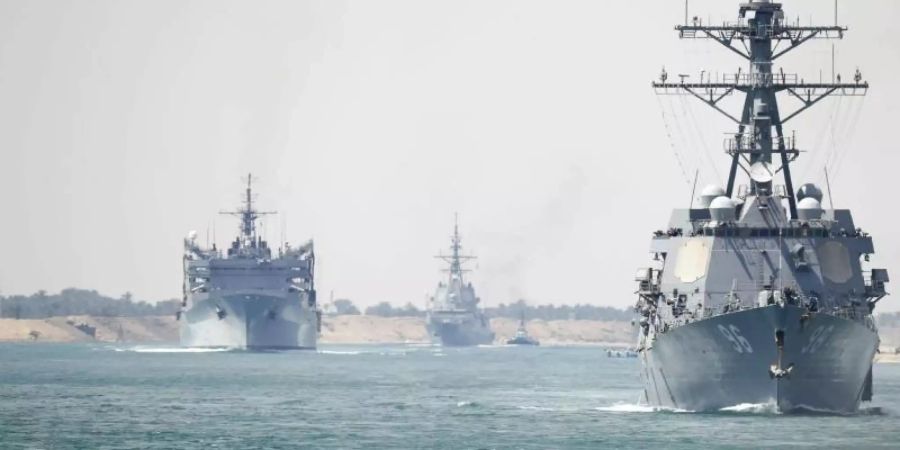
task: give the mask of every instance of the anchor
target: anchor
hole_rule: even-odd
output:
[[[794,363],[790,363],[787,367],[782,368],[782,363],[784,343],[784,330],[776,330],[775,335],[776,344],[778,352],[778,358],[775,364],[772,364],[769,369],[769,373],[770,379],[776,379],[789,378],[794,367]]]

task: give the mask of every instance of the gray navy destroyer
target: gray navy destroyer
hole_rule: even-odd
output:
[[[253,206],[252,177],[248,176],[243,207],[238,211],[221,213],[236,216],[240,219],[240,232],[223,254],[214,244],[209,248],[202,248],[196,241],[196,233],[192,231],[184,241],[184,275],[182,307],[178,314],[181,344],[187,347],[218,347],[244,349],[315,349],[320,320],[313,280],[315,261],[312,240],[296,249],[286,244],[275,253],[259,234],[256,225],[261,216],[275,213],[258,211]]]
[[[475,258],[471,256],[460,255],[462,247],[457,223],[455,224],[450,248],[451,252],[450,256],[440,255],[436,257],[449,263],[447,282],[439,283],[433,296],[429,299],[426,320],[426,328],[433,342],[446,346],[467,346],[491,344],[495,336],[490,327],[489,320],[479,308],[480,299],[476,296],[472,283],[466,283],[463,276],[466,271],[462,267],[463,262]]]
[[[872,312],[877,302],[886,295],[887,270],[866,268],[874,249],[871,236],[857,227],[849,210],[822,207],[822,189],[807,183],[794,192],[790,165],[800,154],[793,137],[784,135],[783,124],[830,95],[864,95],[868,87],[857,70],[852,82],[807,82],[796,76],[773,70],[773,61],[813,38],[843,38],[845,26],[803,26],[787,23],[781,4],[764,0],[740,3],[738,22],[705,26],[697,19],[676,28],[682,38],[709,38],[749,61],[749,71],[692,81],[668,82],[665,70],[653,85],[658,94],[692,95],[732,120],[738,128],[724,143],[731,164],[726,187],[709,186],[702,190],[699,207],[673,210],[667,229],[655,232],[651,245],[654,266],[638,271],[639,348],[645,399],[650,405],[698,411],[716,410],[742,404],[774,404],[779,412],[806,411],[852,413],[872,397],[872,365],[879,339]],[[732,116],[720,102],[733,94],[742,96],[743,107],[739,116]],[[777,93],[798,99],[796,109],[784,115],[778,107]],[[740,187],[736,182],[739,174],[748,184]]]

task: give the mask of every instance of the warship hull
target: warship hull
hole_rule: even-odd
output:
[[[493,343],[494,338],[494,334],[487,325],[477,318],[474,317],[463,320],[448,320],[438,317],[432,316],[428,318],[426,327],[433,343],[448,346],[464,346],[487,345]]]
[[[302,299],[249,294],[214,296],[196,303],[182,314],[180,331],[181,345],[188,347],[230,348],[259,350],[272,349],[316,349],[317,323],[318,319],[314,310],[305,310],[301,305]]]
[[[772,404],[781,412],[822,412],[843,414],[857,412],[861,401],[871,392],[871,367],[878,340],[874,326],[869,327],[858,321],[817,313],[808,314],[806,308],[772,305],[717,316],[680,326],[658,335],[650,347],[641,352],[645,398],[650,405],[694,411],[712,411],[744,404]],[[772,373],[772,367],[788,371],[779,377]],[[782,351],[778,350],[776,334],[781,330]]]

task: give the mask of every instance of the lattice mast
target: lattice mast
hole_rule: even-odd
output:
[[[449,263],[449,268],[444,271],[449,273],[450,279],[457,277],[461,282],[463,279],[463,273],[470,271],[462,268],[463,263],[476,258],[475,256],[461,254],[462,247],[461,242],[461,238],[458,229],[458,215],[454,215],[454,231],[451,240],[451,255],[437,255],[435,257]]]
[[[811,39],[842,39],[847,28],[840,26],[802,26],[786,24],[782,4],[758,0],[741,4],[737,23],[714,26],[704,25],[696,16],[690,24],[675,26],[681,38],[690,39],[705,38],[714,40],[749,61],[749,73],[738,72],[713,81],[710,74],[696,83],[685,81],[685,74],[678,83],[667,82],[668,75],[664,68],[659,81],[653,83],[656,93],[664,95],[693,95],[737,124],[739,129],[733,138],[726,141],[725,150],[732,157],[725,195],[732,197],[738,168],[742,169],[751,179],[750,194],[763,196],[772,195],[772,177],[782,171],[791,217],[797,218],[796,201],[789,165],[799,154],[794,137],[784,137],[783,125],[819,101],[831,95],[850,96],[864,95],[869,87],[857,69],[852,83],[842,83],[839,76],[830,82],[808,83],[794,74],[772,73],[773,61]],[[740,119],[721,107],[720,102],[736,91],[745,93]],[[783,118],[778,106],[777,93],[786,92],[803,104]],[[777,156],[779,167],[773,170],[773,156]]]
[[[257,239],[256,220],[262,216],[276,214],[274,211],[259,211],[255,209],[253,204],[252,183],[253,178],[251,173],[247,175],[247,184],[243,201],[243,208],[237,211],[221,211],[219,214],[235,216],[240,218],[240,240],[242,243],[248,241],[252,242]]]

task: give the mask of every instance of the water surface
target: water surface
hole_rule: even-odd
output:
[[[427,346],[322,346],[319,351],[257,353],[228,351],[203,352],[156,345],[32,344],[0,344],[0,448],[536,448],[772,448],[896,448],[900,435],[900,365],[875,365],[875,402],[855,416],[781,416],[766,405],[738,405],[717,413],[659,411],[637,404],[641,391],[637,359],[608,358],[602,348],[547,348],[483,347],[451,350]]]

